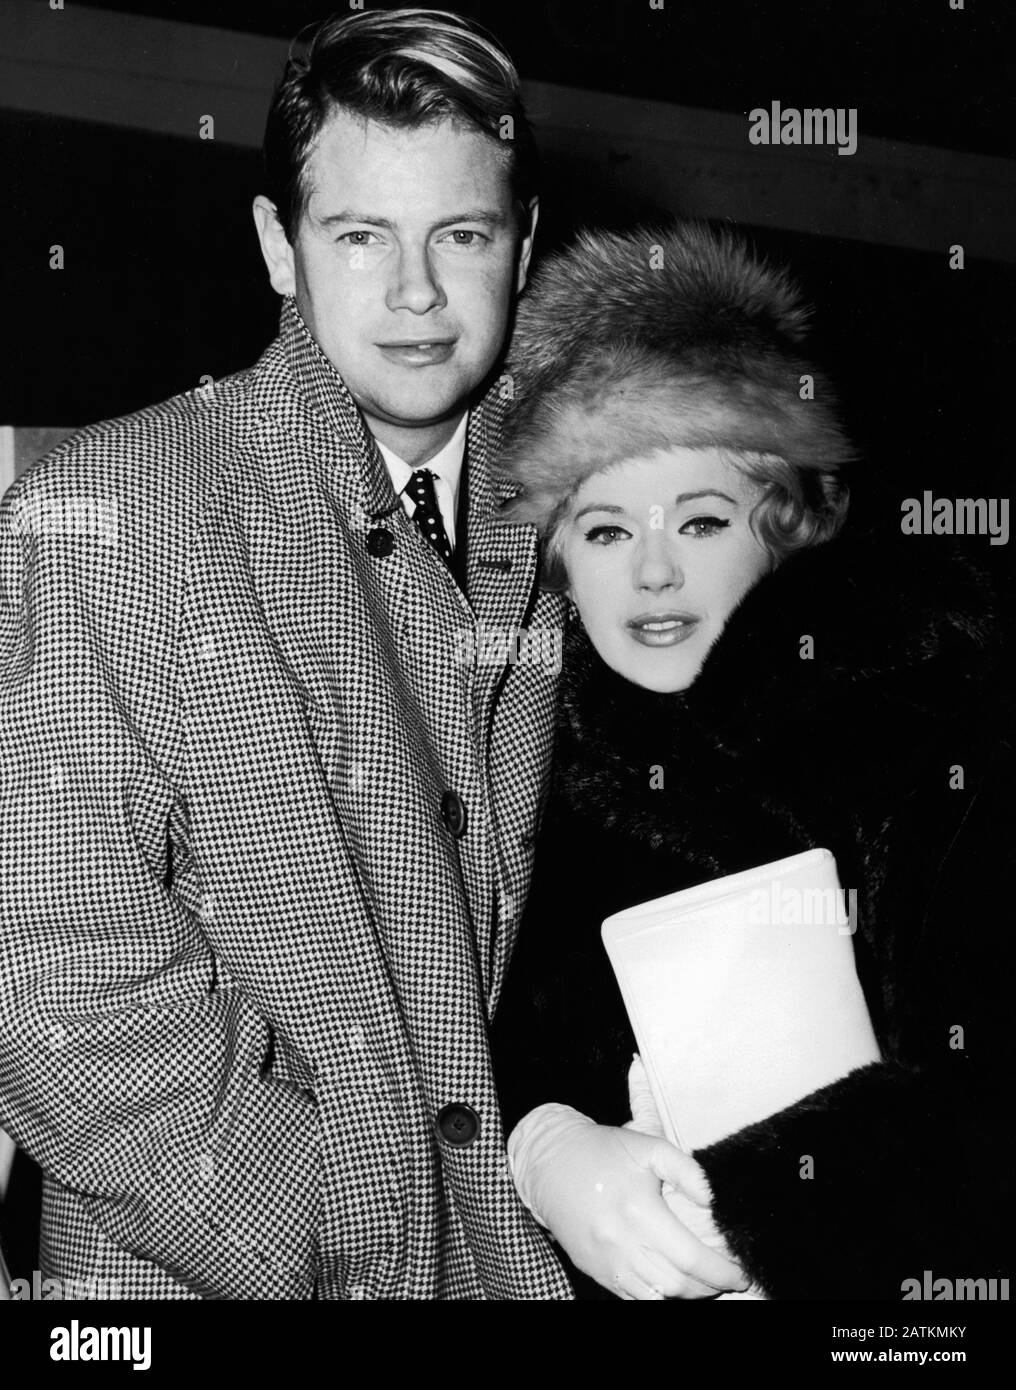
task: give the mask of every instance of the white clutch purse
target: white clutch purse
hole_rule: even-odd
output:
[[[687,1152],[700,1149],[780,1110],[881,1056],[856,973],[851,939],[856,921],[838,881],[835,859],[828,850],[817,849],[651,901],[607,918],[602,925],[602,938],[619,985],[666,1137]],[[676,1214],[694,1229],[701,1211],[673,1192],[667,1198]]]
[[[686,1151],[704,1147],[776,1112],[881,1056],[853,963],[853,912],[848,912],[831,852],[817,849],[664,897],[611,916],[602,925],[602,937],[617,979],[667,1137]]]

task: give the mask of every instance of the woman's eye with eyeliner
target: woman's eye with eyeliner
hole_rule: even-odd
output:
[[[620,538],[626,537],[630,534],[622,527],[615,525],[601,525],[592,527],[585,535],[585,539],[590,543],[602,545],[610,545]]]
[[[721,530],[730,526],[730,520],[706,515],[691,518],[682,525],[680,529],[681,534],[690,534],[697,537],[704,537],[717,534]],[[688,528],[694,528],[690,532]]]

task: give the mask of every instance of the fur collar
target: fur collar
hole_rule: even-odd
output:
[[[687,853],[686,826],[704,846],[702,864],[714,872],[734,870],[725,849],[737,845],[760,861],[759,806],[773,819],[775,855],[784,852],[785,842],[818,843],[834,818],[839,824],[848,798],[871,802],[873,785],[908,792],[936,734],[985,724],[987,691],[998,656],[995,605],[988,582],[975,565],[959,552],[943,557],[909,538],[874,543],[848,535],[793,557],[756,585],[733,614],[691,689],[677,694],[660,694],[639,688],[607,668],[591,646],[574,612],[567,636],[557,774],[558,791],[576,810],[657,847],[666,842]],[[963,757],[952,734],[936,748],[944,769]],[[813,656],[802,660],[805,638],[813,639]]]

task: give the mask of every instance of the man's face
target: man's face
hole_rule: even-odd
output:
[[[524,283],[532,237],[520,237],[507,168],[496,142],[477,131],[445,122],[414,129],[399,129],[362,121],[339,108],[324,127],[304,169],[309,197],[292,249],[292,287],[282,285],[283,292],[294,293],[303,318],[379,437],[427,428],[461,415],[470,394],[489,372],[504,344],[511,302]]]

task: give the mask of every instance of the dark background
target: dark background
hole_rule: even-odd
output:
[[[250,364],[275,331],[278,304],[267,283],[248,209],[260,185],[259,156],[251,149],[0,110],[7,167],[7,311],[17,349],[0,382],[0,423],[75,426],[129,411]],[[507,43],[524,78],[740,113],[778,97],[785,105],[856,106],[864,134],[996,156],[1014,152],[1012,5],[969,0],[962,16],[949,11],[948,0],[898,0],[894,3],[765,0],[701,4],[667,0],[663,12],[651,12],[647,0],[544,0],[522,5],[481,0],[449,7],[479,19]],[[817,307],[814,348],[840,384],[851,428],[865,450],[871,484],[890,478],[893,497],[978,478],[981,495],[1005,495],[1011,463],[1001,404],[1009,394],[1013,360],[1014,265],[969,258],[963,272],[949,270],[946,255],[747,226],[760,248],[790,262]],[[675,212],[626,196],[623,166],[605,180],[547,162],[539,249],[545,252],[583,223],[620,225]],[[330,9],[327,3],[221,0],[110,0],[102,8],[283,37]],[[55,240],[69,245],[67,268],[57,275],[48,269],[46,249]]]
[[[1016,77],[1016,59],[1012,47],[1013,5],[1003,0],[966,0],[962,19],[951,15],[945,0],[667,0],[662,11],[652,11],[646,0],[454,0],[442,7],[478,20],[504,43],[524,78],[726,111],[747,110],[777,94],[787,106],[863,106],[865,131],[914,143],[1009,156],[1013,153],[1010,94]],[[302,26],[346,6],[317,0],[67,0],[85,6],[290,39]],[[367,3],[368,9],[399,9],[404,5]]]
[[[0,424],[77,425],[121,414],[251,364],[275,331],[279,303],[267,284],[249,209],[260,184],[258,155],[240,148],[1,109],[6,212],[2,226],[8,359],[0,376]],[[740,114],[778,97],[785,106],[858,107],[866,134],[945,149],[1013,157],[1013,6],[970,0],[960,17],[942,0],[678,3],[652,13],[646,0],[545,0],[522,4],[498,3],[449,3],[447,7],[479,19],[504,40],[524,78]],[[850,428],[865,452],[854,482],[857,513],[897,525],[900,499],[931,488],[937,495],[1007,497],[1014,463],[1009,410],[1013,387],[1014,264],[968,258],[964,271],[950,271],[946,251],[931,253],[748,225],[759,248],[791,264],[816,306],[815,353],[840,384]],[[606,181],[552,161],[545,171],[540,247],[545,253],[584,223],[622,225],[675,212],[626,196],[623,165]],[[328,4],[226,0],[106,0],[101,8],[284,37],[330,10]],[[15,1219],[36,1209],[36,1176],[28,1165],[19,1166],[7,1206]],[[980,538],[968,543],[1010,583],[1009,549]],[[7,1227],[15,1268],[34,1265],[30,1233]],[[55,275],[46,263],[52,241],[68,246],[67,269]]]

